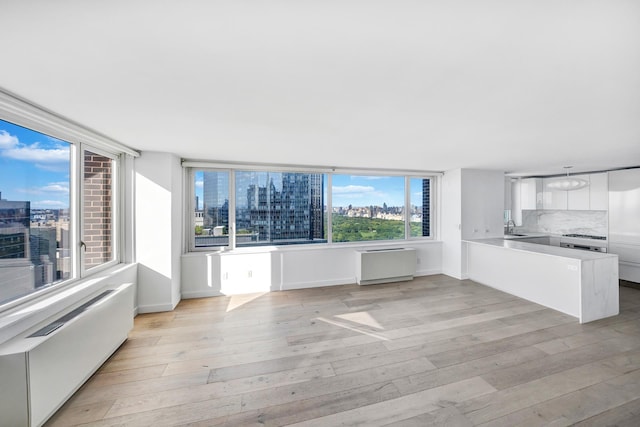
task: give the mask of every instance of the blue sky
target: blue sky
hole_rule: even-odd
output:
[[[350,204],[355,207],[375,205],[376,206],[382,206],[385,202],[389,207],[396,206],[404,206],[404,177],[392,176],[374,176],[342,175],[334,174],[332,177],[332,204],[335,208],[341,206],[346,207]]]
[[[0,189],[2,199],[13,201],[31,201],[31,208],[47,208],[56,209],[69,207],[69,190],[70,144],[34,131],[0,120]]]

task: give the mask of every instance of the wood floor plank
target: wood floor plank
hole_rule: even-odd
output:
[[[320,378],[300,384],[296,384],[278,387],[267,390],[262,390],[250,392],[243,395],[242,403],[244,410],[252,410],[310,398],[330,393],[340,392],[361,386],[390,381],[395,378],[427,371],[432,369],[432,365],[425,358],[416,358],[411,360],[345,374],[329,378]]]
[[[620,337],[622,338],[613,338],[556,354],[547,356],[511,367],[493,371],[482,377],[498,389],[504,389],[535,380],[541,377],[568,370],[624,352],[640,347],[640,338]]]
[[[509,427],[515,425],[539,426],[552,425],[574,425],[579,422],[587,420],[609,411],[616,412],[617,408],[640,399],[640,371],[635,371],[612,379],[578,390],[521,410],[500,418],[492,420],[487,424],[496,427]],[[640,417],[636,417],[636,422],[640,421]]]
[[[461,412],[475,424],[481,424],[520,410],[546,401],[616,377],[619,372],[600,363],[593,363],[547,376],[475,399],[456,405]]]
[[[376,383],[305,399],[234,414],[221,418],[207,420],[191,425],[206,427],[213,425],[221,425],[230,427],[241,426],[245,427],[284,426],[329,415],[395,398],[400,396],[396,388],[390,382]]]
[[[438,410],[443,405],[451,405],[463,402],[469,399],[491,393],[495,390],[480,378],[476,377],[458,382],[389,400],[383,402],[372,404],[303,422],[292,424],[292,426],[305,427],[341,425],[354,425],[381,426]]]
[[[263,374],[251,377],[246,377],[234,380],[213,382],[160,392],[156,392],[136,395],[134,400],[127,397],[120,398],[115,401],[104,418],[106,418],[147,411],[179,405],[217,399],[230,396],[238,395],[252,391],[269,389],[292,384],[299,384],[317,378],[323,378],[336,376],[330,364],[325,364],[308,367],[281,371],[269,374]]]
[[[621,314],[584,325],[567,315],[472,282],[435,274],[406,282],[367,286],[351,285],[185,300],[173,312],[138,315],[128,341],[93,375],[45,425],[49,426],[182,426],[391,425],[395,426],[540,425],[640,425],[640,289],[620,289]]]
[[[575,427],[597,427],[606,426],[629,427],[637,427],[640,423],[640,399],[636,399],[623,405],[613,408],[582,421],[575,423]]]
[[[318,365],[348,359],[357,359],[367,356],[373,356],[387,352],[386,349],[381,343],[377,342],[368,344],[353,346],[347,348],[331,350],[316,353],[309,355],[305,354],[248,363],[242,364],[237,364],[218,368],[210,369],[209,382],[220,381],[227,381],[244,377],[281,371],[293,367],[302,367]]]
[[[456,427],[469,427],[473,426],[470,420],[460,413],[458,409],[452,406],[448,406],[434,411],[403,420],[386,424],[389,427],[427,427],[431,426]]]

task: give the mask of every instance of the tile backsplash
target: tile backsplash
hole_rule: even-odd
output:
[[[599,235],[602,236],[608,236],[608,211],[588,211],[566,210],[522,210],[522,229],[531,232],[535,232],[555,234],[565,234],[569,233]]]

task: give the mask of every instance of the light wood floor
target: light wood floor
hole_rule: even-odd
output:
[[[621,315],[580,326],[576,319],[470,281],[459,281],[440,274],[401,283],[363,287],[351,285],[244,296],[185,300],[172,312],[137,316],[129,341],[52,417],[48,425],[135,426],[189,425],[194,426],[318,426],[361,425],[372,426],[483,425],[500,426],[528,425],[640,426],[640,290],[621,287]]]

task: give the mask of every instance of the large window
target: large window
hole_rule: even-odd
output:
[[[323,174],[286,172],[239,171],[235,173],[235,202],[236,242],[237,246],[269,244],[324,243],[324,231]]]
[[[194,195],[190,212],[192,236],[191,247],[195,249],[217,247],[242,247],[246,246],[307,244],[311,243],[385,241],[431,237],[431,177],[417,177],[378,175],[356,175],[285,171],[193,169],[189,173]]]
[[[74,144],[4,121],[0,119],[0,306],[7,303],[83,275],[87,270],[112,263],[117,259],[115,226],[116,222],[115,185],[116,157],[84,148],[82,144]],[[82,188],[77,197],[71,197],[74,188]]]
[[[346,242],[380,240],[396,240],[405,238],[405,178],[401,176],[377,176],[343,175],[334,174],[332,178],[332,233],[334,242]]]

